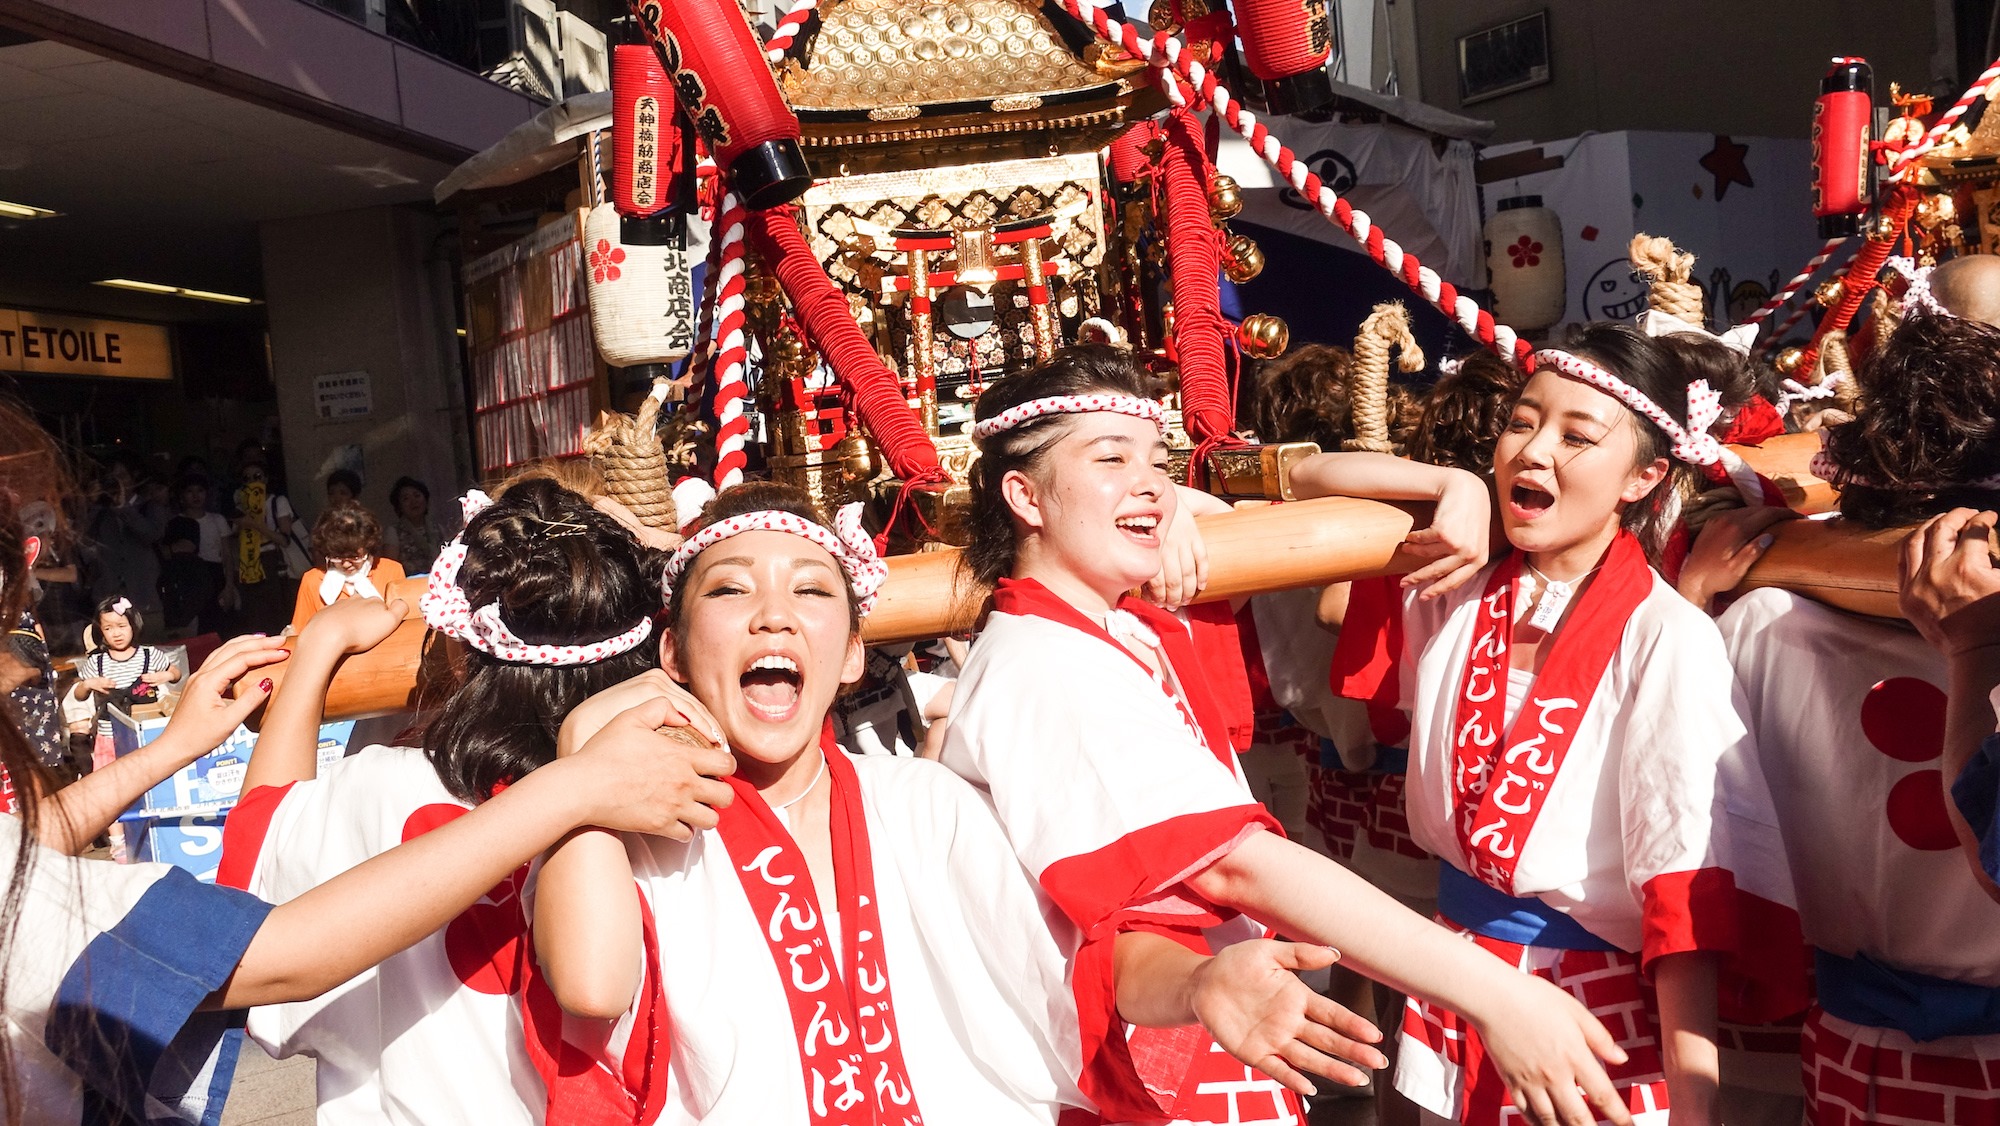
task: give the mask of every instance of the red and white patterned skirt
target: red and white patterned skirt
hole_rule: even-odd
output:
[[[1806,1019],[1803,1045],[1804,1079],[1807,1095],[1807,1122],[1813,1126],[1946,1126],[2000,1126],[2000,1036],[1960,1036],[1917,1044],[1901,1031],[1854,1024],[1814,1008]]]
[[[1640,972],[1638,956],[1620,951],[1581,951],[1522,945],[1477,936],[1442,918],[1440,923],[1523,970],[1553,982],[1583,1003],[1605,1026],[1630,1057],[1625,1065],[1606,1069],[1624,1098],[1637,1126],[1667,1126],[1668,1102],[1654,993]],[[1514,1107],[1476,1029],[1456,1014],[1411,997],[1406,1009],[1395,1079],[1395,1088],[1419,1107],[1467,1126],[1527,1126],[1529,1120]]]
[[[1307,820],[1323,835],[1326,854],[1344,862],[1353,861],[1357,841],[1365,840],[1372,848],[1409,859],[1424,860],[1431,858],[1411,837],[1405,806],[1406,775],[1399,773],[1327,769],[1315,765],[1311,769],[1312,788],[1308,801]]]

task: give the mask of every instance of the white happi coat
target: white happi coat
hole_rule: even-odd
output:
[[[485,1126],[540,1123],[544,1117],[545,1091],[526,1050],[521,1014],[512,994],[525,972],[527,916],[518,891],[526,870],[500,885],[444,928],[315,1000],[252,1008],[246,1027],[251,1037],[277,1058],[303,1054],[318,1059],[319,1123],[424,1126],[441,1122],[477,1122]],[[420,748],[373,746],[328,767],[315,779],[253,791],[233,812],[225,830],[223,874],[262,898],[281,904],[414,837],[461,815],[470,808],[448,793]]]
[[[1197,736],[1177,703],[1132,658],[1098,638],[1046,617],[993,613],[975,641],[953,697],[942,762],[988,792],[1016,852],[1054,898],[1077,915],[1069,900],[1114,906],[1154,899],[1215,861],[1256,829],[1273,825],[1257,804],[1232,754],[1227,765]],[[1164,844],[1186,853],[1163,863],[1154,846]],[[1088,859],[1099,870],[1085,875],[1077,863]]]
[[[2000,907],[1978,889],[1946,819],[1938,768],[1944,722],[1946,671],[1944,660],[1911,630],[1842,613],[1789,592],[1761,588],[1738,600],[1720,620],[1730,659],[1742,684],[1797,886],[1802,928],[1809,943],[1841,957],[1864,955],[1903,969],[1991,988],[2000,986]]]
[[[1627,621],[1619,646],[1582,715],[1571,750],[1551,783],[1542,811],[1522,845],[1511,892],[1561,911],[1604,941],[1649,960],[1658,953],[1698,948],[1690,903],[1716,884],[1697,875],[1718,873],[1733,878],[1734,887],[1787,913],[1794,901],[1763,779],[1754,767],[1754,742],[1740,714],[1740,696],[1714,623],[1649,569],[1651,588]],[[1411,834],[1420,845],[1466,871],[1470,867],[1457,836],[1452,802],[1453,738],[1462,679],[1486,584],[1497,562],[1455,592],[1430,602],[1405,599],[1404,699],[1413,722],[1407,801]],[[1534,722],[1536,697],[1530,688],[1522,722]],[[1577,713],[1558,709],[1550,713],[1556,723]]]
[[[880,755],[849,757],[860,784],[901,1051],[925,1121],[932,1126],[1049,1126],[1065,1106],[1089,1106],[1076,1085],[1080,1064],[1076,1012],[1066,977],[1066,959],[1075,946],[1075,933],[1036,891],[979,794],[933,762]],[[784,986],[723,838],[712,828],[683,843],[656,836],[622,835],[659,941],[661,990],[672,1041],[664,1104],[654,1123],[765,1126],[810,1120],[796,1036]],[[649,1001],[643,992],[630,1013],[607,1033],[597,1024],[595,1055],[622,1072],[631,1032]],[[843,951],[848,940],[830,888],[820,890],[820,904],[831,941]],[[590,1021],[566,1020],[563,1038],[575,1045],[591,1040]]]
[[[1127,921],[1200,928],[1211,949],[1265,934],[1262,924],[1195,900],[1180,885],[1260,829],[1278,831],[1277,822],[1256,802],[1226,740],[1218,756],[1195,715],[1129,654],[1105,638],[1040,614],[993,612],[975,640],[952,701],[942,762],[987,792],[1015,851],[1061,910],[1094,941],[1079,960],[1078,979],[1108,946],[1102,937]],[[1201,1029],[1186,1038],[1117,1026],[1084,1029],[1085,1060],[1114,1059],[1129,1042],[1133,1072],[1152,1097],[1206,1120],[1247,1123],[1296,1121],[1282,1086],[1223,1054]],[[1092,1093],[1113,1088],[1105,1071],[1092,1071]],[[1189,662],[1195,659],[1184,633],[1174,638]],[[1217,712],[1205,724],[1225,741]],[[1176,674],[1198,678],[1202,671],[1190,663]],[[1043,604],[1054,605],[1054,596],[1034,584]]]

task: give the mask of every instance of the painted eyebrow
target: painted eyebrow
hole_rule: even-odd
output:
[[[710,561],[705,569],[727,566],[751,567],[757,562],[754,558],[742,556],[729,556]],[[799,557],[788,560],[795,569],[814,567],[829,571],[833,570],[832,566],[823,560],[806,557]]]
[[[1599,417],[1584,411],[1572,409],[1564,412],[1561,417],[1576,421],[1588,422],[1601,426],[1608,427],[1615,424],[1615,420],[1607,422]],[[1516,399],[1516,406],[1542,412],[1543,408],[1539,401],[1525,396]]]

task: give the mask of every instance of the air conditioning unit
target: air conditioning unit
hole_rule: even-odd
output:
[[[573,13],[565,11],[559,17],[561,71],[562,75],[561,94],[564,99],[583,93],[608,91],[610,87],[610,64],[607,38],[604,33]]]
[[[545,101],[559,101],[563,94],[559,17],[554,0],[478,0],[476,11],[480,72],[491,81]]]

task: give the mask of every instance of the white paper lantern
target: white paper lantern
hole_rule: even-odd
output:
[[[1556,212],[1542,206],[1540,197],[1530,195],[1501,200],[1496,214],[1486,222],[1484,230],[1491,287],[1495,296],[1494,318],[1518,331],[1531,334],[1547,330],[1561,320],[1567,303],[1562,229]]]
[[[693,348],[696,325],[696,301],[692,273],[698,249],[691,245],[626,245],[621,238],[621,218],[615,209],[605,204],[591,209],[585,219],[584,264],[589,310],[597,349],[607,364],[617,367],[672,363],[686,357]]]

